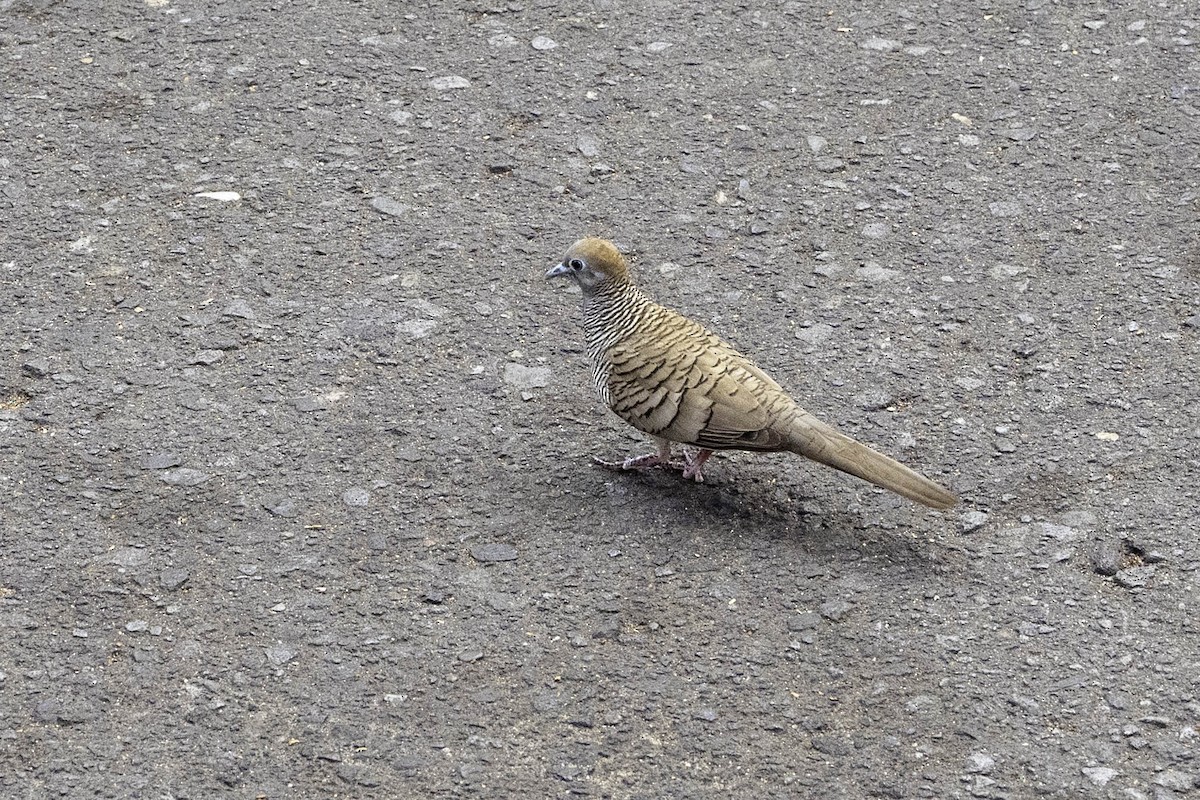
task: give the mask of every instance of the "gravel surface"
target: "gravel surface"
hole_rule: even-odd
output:
[[[1200,466],[1200,18],[1193,3],[822,4],[590,3],[282,3],[0,0],[0,531],[0,793],[7,797],[476,797],[1183,798],[1200,789]],[[696,486],[669,474],[611,474],[589,460],[640,453],[646,444],[590,396],[575,293],[540,276],[582,234],[607,235],[629,251],[644,287],[748,351],[812,411],[962,492],[962,508],[936,514],[790,456],[719,455]]]

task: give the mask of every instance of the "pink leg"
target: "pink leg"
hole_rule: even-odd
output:
[[[702,449],[693,456],[689,455],[685,464],[683,471],[683,477],[686,479],[691,479],[697,482],[703,482],[704,479],[701,471],[704,463],[709,459],[713,452],[712,450]]]
[[[608,461],[593,456],[593,461],[598,465],[606,468],[619,471],[626,470],[647,470],[655,467],[678,468],[685,468],[686,465],[681,465],[677,462],[671,462],[671,443],[666,440],[658,439],[658,452],[628,458],[622,461]]]

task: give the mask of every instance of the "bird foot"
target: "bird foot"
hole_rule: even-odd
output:
[[[693,480],[698,483],[704,482],[704,478],[701,470],[704,464],[712,454],[711,450],[702,449],[693,454],[690,450],[686,453],[686,460],[683,471],[683,478]]]
[[[644,471],[655,468],[679,470],[685,479],[703,483],[702,466],[713,452],[708,450],[701,450],[696,453],[687,452],[683,462],[670,459],[669,454],[653,453],[628,458],[622,461],[609,461],[593,456],[593,462],[604,468],[616,471],[625,471],[629,470]]]
[[[683,462],[673,461],[656,453],[652,453],[616,461],[609,461],[593,456],[593,463],[604,468],[616,471],[625,471],[629,470],[642,471],[658,468],[685,470],[688,465]]]

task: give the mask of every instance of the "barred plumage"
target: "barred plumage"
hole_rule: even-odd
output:
[[[589,237],[573,244],[562,262],[547,272],[547,277],[571,277],[583,290],[583,316],[593,383],[600,400],[631,425],[652,436],[660,447],[657,453],[613,463],[596,460],[606,466],[628,469],[668,466],[681,466],[686,477],[702,480],[701,467],[713,450],[792,451],[934,508],[948,508],[959,501],[955,495],[929,479],[830,427],[796,404],[773,379],[728,344],[696,322],[651,301],[632,283],[625,259],[610,242]],[[699,454],[680,465],[670,460],[671,442],[700,447]]]

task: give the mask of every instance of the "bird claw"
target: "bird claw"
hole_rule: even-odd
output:
[[[703,483],[704,479],[701,468],[707,457],[686,456],[684,461],[673,460],[656,453],[632,457],[619,461],[610,461],[593,456],[593,462],[600,467],[614,471],[636,471],[643,472],[655,468],[675,470],[680,471],[685,479]]]
[[[683,478],[693,480],[698,483],[704,483],[704,478],[701,470],[704,464],[712,454],[712,450],[701,449],[695,452],[690,448],[686,450],[686,459],[683,474]]]
[[[613,471],[644,471],[656,468],[665,468],[683,470],[687,468],[685,463],[662,458],[657,454],[647,454],[616,461],[609,461],[593,456],[593,462],[597,465]]]

